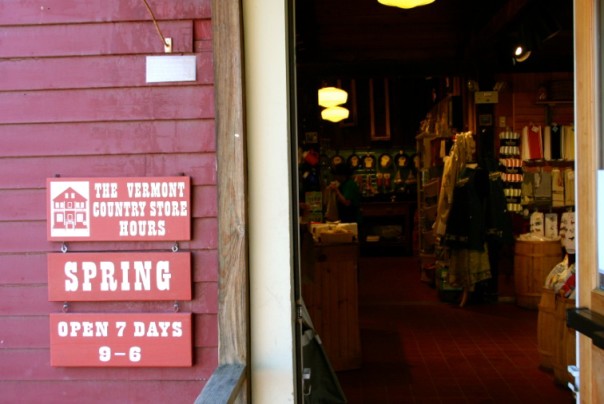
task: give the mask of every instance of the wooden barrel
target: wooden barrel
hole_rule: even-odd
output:
[[[532,309],[537,309],[541,297],[541,293],[546,277],[554,267],[557,264],[562,260],[562,250],[560,241],[536,241],[516,240],[515,246],[514,267],[514,279],[516,299],[516,304],[522,307]]]
[[[556,300],[556,295],[552,289],[543,288],[541,298],[539,303],[537,336],[539,359],[539,365],[542,370],[553,371],[553,361],[554,351],[559,338],[556,334],[555,310]]]
[[[567,299],[560,296],[556,296],[555,309],[554,315],[556,340],[555,339],[554,353],[552,359],[552,364],[554,376],[554,382],[562,386],[566,387],[569,382],[574,382],[574,379],[568,371],[568,365],[572,365],[576,364],[575,331],[566,327],[566,310],[575,306],[575,299]]]

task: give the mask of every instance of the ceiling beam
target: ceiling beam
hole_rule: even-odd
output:
[[[492,18],[474,35],[472,37],[469,44],[466,48],[465,53],[466,57],[472,57],[472,55],[479,55],[483,49],[493,44],[494,38],[506,29],[531,2],[531,0],[509,0],[498,12],[494,14]]]

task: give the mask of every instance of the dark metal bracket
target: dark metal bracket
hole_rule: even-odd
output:
[[[594,312],[587,308],[572,308],[567,310],[567,326],[592,339],[593,344],[599,348],[604,350],[604,315]]]

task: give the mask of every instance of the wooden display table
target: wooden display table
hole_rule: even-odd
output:
[[[359,368],[361,363],[360,331],[358,317],[358,242],[338,244],[324,244],[314,243],[312,248],[307,249],[306,253],[312,255],[303,257],[309,265],[303,265],[302,276],[302,295],[315,329],[323,343],[323,347],[334,370],[338,371]]]

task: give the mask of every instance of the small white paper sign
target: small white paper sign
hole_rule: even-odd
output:
[[[193,55],[168,55],[164,56],[146,56],[146,83],[170,82],[185,81],[196,81],[196,57]]]

